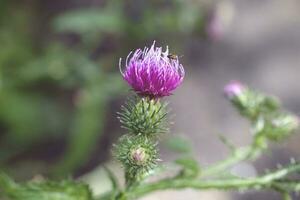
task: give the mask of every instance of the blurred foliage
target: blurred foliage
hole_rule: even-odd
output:
[[[109,102],[125,90],[117,69],[118,58],[125,55],[128,49],[132,49],[145,42],[156,40],[171,43],[175,48],[179,43],[178,38],[195,34],[202,35],[203,30],[206,5],[201,1],[166,0],[140,1],[136,0],[124,1],[113,0],[109,1],[100,1],[102,5],[92,6],[76,6],[75,1],[61,1],[69,8],[60,11],[58,2],[46,1],[42,4],[39,0],[18,1],[2,0],[0,8],[0,40],[1,46],[0,55],[0,167],[13,172],[12,164],[22,164],[23,160],[43,157],[43,162],[50,165],[42,173],[49,173],[55,176],[69,175],[85,165],[98,144],[105,126]],[[47,151],[53,151],[55,155],[48,155]]]
[[[2,16],[3,25],[0,34],[0,39],[2,46],[0,54],[1,83],[0,110],[1,139],[0,152],[0,163],[5,166],[11,159],[33,148],[36,143],[50,139],[62,139],[68,135],[68,146],[64,155],[54,171],[62,174],[69,173],[83,165],[88,158],[88,154],[93,150],[103,129],[105,109],[107,104],[123,87],[119,76],[103,68],[100,63],[90,58],[88,49],[71,49],[59,41],[52,41],[40,50],[36,48],[33,34],[27,33],[33,18],[23,7],[14,5],[15,12],[7,14],[12,15],[9,23],[4,19],[9,16]]]
[[[171,150],[178,153],[190,153],[191,151],[191,146],[190,142],[186,139],[182,137],[177,136],[173,136],[171,137],[170,137],[166,140],[165,145]]]
[[[178,44],[178,37],[181,37],[191,35],[195,33],[202,36],[204,25],[204,20],[207,13],[205,9],[209,6],[202,1],[198,1],[188,0],[189,1],[177,0],[173,1],[167,0],[159,1],[155,0],[149,1],[139,1],[135,0],[125,1],[112,0],[106,2],[104,6],[100,8],[81,8],[65,12],[61,15],[57,16],[53,22],[54,30],[59,33],[64,32],[72,32],[80,35],[85,42],[92,44],[94,38],[98,38],[104,33],[113,35],[122,43],[130,46],[134,44],[144,43],[145,40],[151,40],[155,39],[161,41],[166,41],[166,43],[172,43]],[[125,52],[128,49],[124,48]]]
[[[3,174],[0,174],[0,183],[1,187],[6,194],[9,199],[18,200],[42,200],[40,199],[47,200],[75,200],[73,199],[80,200],[92,200],[92,194],[88,186],[82,183],[77,183],[74,181],[69,180],[65,180],[60,182],[54,182],[42,180],[33,180],[29,182],[20,184],[15,182],[7,176]]]

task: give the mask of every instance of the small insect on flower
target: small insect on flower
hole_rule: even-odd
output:
[[[170,54],[166,56],[171,60],[176,60],[182,57],[183,57],[183,55],[179,56],[175,54]]]
[[[121,73],[123,77],[138,95],[154,98],[158,98],[171,95],[171,92],[177,88],[182,82],[185,74],[183,66],[179,62],[177,55],[169,54],[168,48],[163,52],[161,47],[155,47],[155,41],[150,48],[145,47],[144,50],[138,49],[132,54],[132,52],[128,54],[126,61],[124,70],[122,70],[121,59],[119,65]]]

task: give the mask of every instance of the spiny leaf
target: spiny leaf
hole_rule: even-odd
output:
[[[4,195],[8,197],[11,200],[92,200],[92,195],[90,190],[88,186],[82,183],[75,182],[70,180],[66,180],[59,182],[48,181],[36,182],[31,181],[26,183],[18,184],[16,183],[6,175],[0,174],[0,185],[3,190]]]
[[[196,178],[200,171],[200,168],[198,163],[194,158],[188,157],[184,157],[179,159],[178,159],[174,162],[177,164],[183,167],[182,171],[181,172],[180,176],[188,177],[192,177]]]

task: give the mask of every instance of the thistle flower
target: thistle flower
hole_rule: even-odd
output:
[[[232,22],[233,19],[235,14],[235,10],[233,5],[232,2],[226,1],[221,1],[214,6],[210,12],[206,22],[205,31],[208,37],[214,41],[217,41],[223,38]]]
[[[168,47],[164,53],[161,47],[155,47],[155,41],[150,48],[145,47],[144,50],[138,49],[132,54],[132,52],[129,53],[126,60],[124,72],[122,69],[121,58],[119,65],[122,76],[133,89],[136,93],[142,96],[146,96],[152,98],[158,98],[171,95],[171,92],[177,88],[182,82],[185,74],[183,66],[179,63],[178,56],[174,56],[170,59]]]
[[[211,38],[213,40],[218,40],[222,38],[224,30],[223,30],[224,28],[221,20],[220,19],[220,18],[216,12],[213,12],[209,18],[207,24],[205,28],[206,33],[210,39]]]

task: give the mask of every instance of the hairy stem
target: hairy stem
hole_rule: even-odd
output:
[[[226,159],[212,166],[205,169],[201,172],[201,177],[213,176],[217,175],[230,167],[235,164],[245,160],[252,159],[253,159],[259,156],[260,155],[261,149],[258,148],[254,145],[246,147],[242,147],[238,149],[236,149],[232,155]]]
[[[292,173],[300,171],[300,164],[295,164],[287,167],[265,175],[260,177],[252,178],[239,178],[209,180],[194,179],[176,178],[177,177],[172,178],[164,179],[154,183],[145,184],[130,188],[123,193],[126,194],[126,199],[136,199],[143,196],[155,191],[173,189],[183,189],[190,188],[200,190],[216,190],[238,190],[261,189],[269,189],[281,192],[282,190],[286,193],[282,193],[284,198],[288,200],[289,198],[288,192],[296,191],[300,191],[300,182],[297,180],[286,180],[285,177]],[[102,200],[103,196],[96,199]]]
[[[129,196],[136,198],[140,197],[152,192],[159,190],[176,189],[180,189],[191,188],[200,190],[209,189],[229,190],[230,189],[234,190],[245,189],[271,189],[276,190],[277,187],[282,185],[287,187],[291,184],[295,184],[295,183],[280,181],[279,180],[287,176],[287,175],[296,171],[300,171],[300,164],[296,164],[298,165],[293,165],[283,169],[277,170],[277,171],[260,177],[254,178],[250,178],[246,179],[238,178],[222,180],[203,180],[179,179],[175,178],[165,179],[158,182],[149,184],[141,185],[128,192]]]

